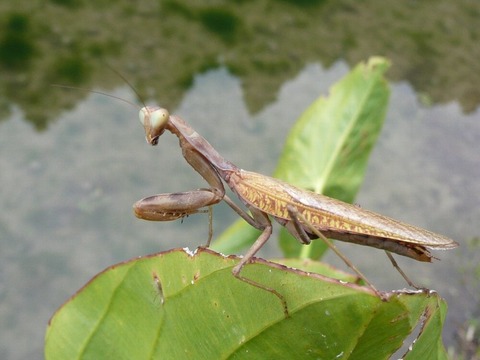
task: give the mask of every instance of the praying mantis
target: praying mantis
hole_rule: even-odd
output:
[[[446,237],[393,219],[329,197],[301,189],[275,178],[241,169],[221,156],[213,147],[184,120],[162,108],[145,106],[139,112],[140,121],[144,127],[147,143],[157,145],[160,136],[167,130],[178,137],[184,159],[208,182],[209,187],[185,192],[159,194],[142,199],[134,204],[134,212],[138,218],[154,221],[171,221],[199,212],[218,203],[223,200],[250,225],[262,231],[251,247],[232,270],[233,275],[240,280],[273,293],[282,301],[287,316],[287,305],[282,295],[276,291],[241,275],[242,270],[269,239],[272,233],[272,218],[286,228],[301,244],[309,244],[313,239],[322,238],[378,294],[375,288],[343,255],[339,254],[327,238],[373,247],[385,250],[393,264],[410,285],[416,287],[399,268],[390,253],[391,252],[425,262],[431,262],[433,257],[428,249],[443,250],[455,248],[459,244]],[[224,182],[240,200],[249,212],[238,205],[225,194]],[[207,246],[211,243],[211,231]]]

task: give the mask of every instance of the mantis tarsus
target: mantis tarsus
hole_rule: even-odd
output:
[[[459,246],[456,242],[446,237],[378,214],[338,200],[295,187],[278,179],[241,169],[222,157],[211,145],[180,117],[172,115],[165,109],[156,107],[143,107],[139,114],[149,144],[157,145],[159,137],[167,130],[178,137],[184,158],[208,183],[211,187],[178,193],[162,194],[147,197],[135,203],[134,210],[137,217],[147,220],[160,221],[170,221],[198,212],[223,200],[239,215],[252,226],[262,231],[259,237],[232,271],[234,276],[248,283],[274,293],[282,302],[287,316],[288,311],[284,297],[275,290],[241,276],[241,270],[267,241],[272,233],[271,217],[283,226],[297,239],[303,244],[309,244],[312,239],[321,238],[328,242],[328,238],[369,246],[385,250],[395,266],[410,285],[415,286],[398,267],[389,252],[409,257],[419,261],[431,262],[432,256],[428,249],[450,249]],[[250,212],[250,214],[236,204],[226,195],[222,180],[226,183]],[[377,290],[367,281],[377,294]],[[366,280],[354,267],[353,269]],[[346,259],[341,257],[351,266]]]

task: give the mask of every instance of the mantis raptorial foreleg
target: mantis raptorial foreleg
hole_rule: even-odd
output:
[[[199,189],[196,190],[178,193],[159,194],[145,198],[137,202],[134,206],[135,214],[139,217],[146,220],[161,221],[168,221],[177,219],[195,213],[202,212],[201,208],[208,206],[209,218],[209,237],[206,247],[210,245],[212,234],[212,204],[218,203],[217,192],[210,189]],[[282,304],[285,316],[289,317],[287,304],[285,298],[276,290],[247,278],[240,275],[242,269],[263,246],[270,237],[272,232],[272,225],[268,216],[264,213],[254,208],[251,208],[252,216],[229,199],[225,194],[223,198],[231,208],[251,225],[263,231],[246,254],[232,270],[232,274],[240,280],[254,286],[272,293],[279,298]]]
[[[201,208],[212,205],[218,202],[218,196],[209,189],[200,189],[192,191],[160,194],[147,197],[138,201],[134,205],[134,210],[136,215],[144,220],[159,221],[169,221],[178,219],[195,213],[202,212]]]
[[[178,219],[193,214],[200,212],[206,212],[202,208],[208,207],[209,217],[209,234],[206,246],[209,246],[213,235],[212,218],[212,210],[211,206],[223,200],[225,195],[225,191],[221,180],[210,163],[197,152],[193,150],[190,144],[181,141],[184,156],[193,168],[208,182],[211,187],[207,189],[199,189],[190,191],[174,193],[159,194],[144,198],[134,204],[134,212],[136,216],[144,220],[159,221],[169,221]]]
[[[209,233],[207,242],[205,246],[209,247],[211,241],[213,236],[212,217],[212,204],[218,203],[218,195],[214,193],[209,189],[198,189],[198,190],[176,193],[171,193],[159,194],[144,198],[138,201],[134,204],[134,211],[136,216],[145,220],[156,221],[170,221],[179,219],[196,213],[205,212],[209,213]],[[208,210],[202,209],[208,206]]]

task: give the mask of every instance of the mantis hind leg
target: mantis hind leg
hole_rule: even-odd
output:
[[[418,290],[427,290],[426,288],[420,287],[415,284],[404,272],[397,263],[390,252],[385,250],[385,252],[387,256],[391,262],[394,267],[400,274],[408,284],[410,286]]]
[[[314,234],[324,241],[331,250],[345,262],[347,266],[351,268],[366,284],[370,286],[374,292],[382,298],[381,294],[358,268],[354,266],[352,262],[344,255],[339,251],[337,247],[316,228],[301,214],[298,211],[294,206],[288,205],[287,209],[291,218],[295,232],[289,230],[300,242],[304,243],[305,239],[310,239],[304,228],[305,226]],[[413,283],[399,266],[389,251],[384,251],[394,267],[400,274],[408,284],[410,286],[416,289],[423,290],[425,288],[419,287],[414,283]],[[294,234],[299,233],[298,237]]]
[[[305,230],[306,226],[309,230],[311,232],[324,241],[331,250],[344,261],[346,265],[352,269],[379,297],[383,299],[382,295],[376,288],[356,266],[344,255],[339,251],[337,247],[316,228],[292,205],[288,205],[287,209],[292,222],[296,233],[298,233],[300,238],[296,237],[300,242],[304,243],[306,239],[310,239],[310,238]]]

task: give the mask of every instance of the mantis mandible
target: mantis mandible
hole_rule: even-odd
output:
[[[241,169],[222,157],[209,143],[181,118],[170,114],[166,109],[146,106],[141,109],[139,114],[140,120],[145,129],[146,141],[152,145],[157,145],[160,136],[167,130],[177,136],[185,160],[206,180],[210,187],[185,192],[155,195],[143,199],[134,204],[134,213],[141,219],[156,221],[170,221],[198,212],[223,200],[239,215],[252,226],[263,231],[238,264],[232,270],[233,275],[241,280],[271,292],[278,296],[284,305],[285,313],[289,315],[283,296],[276,291],[255,282],[240,275],[242,269],[268,240],[272,233],[271,217],[282,225],[298,240],[303,244],[309,244],[312,239],[321,238],[326,241],[330,238],[385,250],[391,261],[410,285],[416,287],[406,276],[396,264],[389,252],[412,258],[419,261],[432,262],[432,256],[428,249],[442,250],[455,248],[459,245],[449,238],[390,218],[329,197],[298,188],[280,180],[270,177]],[[250,212],[250,214],[231,200],[225,193],[224,181]],[[360,272],[347,262],[360,276],[366,280]],[[377,294],[377,290],[367,281]]]

